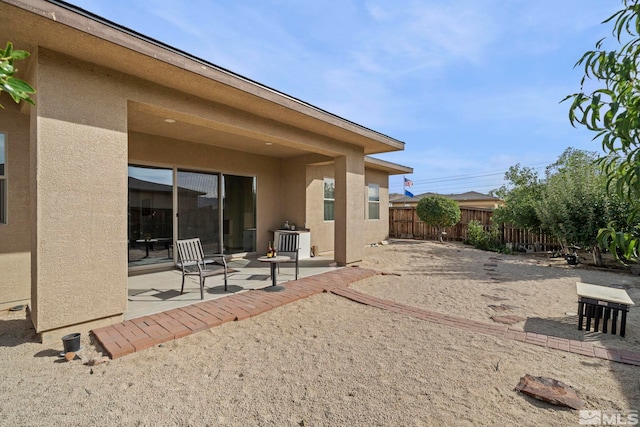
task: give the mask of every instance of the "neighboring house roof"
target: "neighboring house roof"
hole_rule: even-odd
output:
[[[500,201],[501,199],[493,196],[473,191],[463,193],[455,194],[444,194],[432,193],[430,192],[417,195],[415,197],[419,199],[430,196],[439,195],[453,200],[460,201],[478,201],[483,200]]]
[[[128,188],[131,190],[129,191],[136,190],[143,192],[163,193],[172,194],[173,190],[173,186],[150,181],[143,180],[129,176],[128,179]],[[190,189],[183,182],[180,187],[180,191],[183,192],[192,193],[196,196],[203,196],[208,193],[194,189]]]
[[[409,197],[403,194],[395,193],[390,193],[389,196],[389,201],[390,203],[397,202],[416,202],[420,199],[416,197]]]
[[[414,195],[414,197],[409,197],[403,194],[395,193],[389,194],[389,202],[416,202],[425,197],[434,196],[442,196],[459,202],[468,201],[488,201],[501,202],[502,200],[497,197],[473,191],[457,194],[442,194],[430,192]]]
[[[172,186],[149,181],[139,179],[129,176],[128,179],[128,188],[131,190],[135,190],[142,191],[159,193],[161,192],[170,194],[174,191]]]

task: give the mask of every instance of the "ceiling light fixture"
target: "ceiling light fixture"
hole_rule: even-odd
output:
[[[264,144],[269,146],[274,144],[271,142],[267,142]]]
[[[166,118],[165,117],[164,122],[169,123],[171,124],[176,122],[176,120],[170,118]]]

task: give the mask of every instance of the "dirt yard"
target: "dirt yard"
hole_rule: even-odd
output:
[[[56,425],[100,426],[104,425],[285,426],[415,426],[456,425],[578,426],[578,411],[543,403],[513,391],[524,374],[554,378],[574,387],[588,410],[610,411],[640,410],[640,368],[448,327],[356,303],[326,292],[282,307],[250,319],[227,324],[92,367],[82,363],[100,355],[100,350],[83,334],[81,360],[61,362],[59,348],[47,348],[38,342],[23,312],[0,312],[0,425],[27,426]],[[524,318],[515,328],[640,352],[640,276],[567,264],[564,260],[529,254],[505,255],[480,251],[464,245],[407,240],[365,249],[365,259],[358,265],[387,273],[353,284],[352,288],[371,295],[454,316],[492,323],[492,316],[508,314]],[[575,282],[621,285],[636,303],[629,313],[626,338],[577,330]]]

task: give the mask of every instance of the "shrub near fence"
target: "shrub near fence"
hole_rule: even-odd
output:
[[[418,218],[415,207],[389,207],[389,236],[396,238],[409,238],[425,240],[437,240],[438,236],[437,227],[427,225]],[[509,224],[500,224],[500,238],[502,243],[511,246],[513,250],[524,249],[528,251],[556,251],[562,247],[556,239],[541,232],[534,233],[525,229],[517,228]],[[445,228],[446,235],[443,239],[451,241],[467,241],[469,222],[473,220],[479,221],[488,232],[491,225],[492,210],[479,208],[461,208],[461,219],[459,223],[452,227]]]

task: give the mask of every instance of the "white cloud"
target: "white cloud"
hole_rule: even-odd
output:
[[[391,62],[402,70],[405,66],[409,69],[420,70],[458,60],[475,62],[481,59],[486,48],[494,39],[495,35],[493,20],[479,8],[466,7],[458,8],[442,2],[423,2],[407,0],[392,2],[367,2],[366,8],[372,20],[367,39],[361,41],[361,52],[373,58],[369,62],[373,63],[376,59]]]
[[[507,167],[519,162],[553,160],[567,146],[590,138],[570,128],[566,104],[557,104],[567,94],[578,89],[580,74],[570,69],[578,58],[609,30],[599,23],[620,7],[620,2],[593,0],[415,0],[331,0],[302,2],[295,0],[228,1],[112,0],[105,2],[77,0],[80,5],[107,18],[338,115],[407,142],[407,151],[389,159],[415,168],[422,175],[444,176]]]

